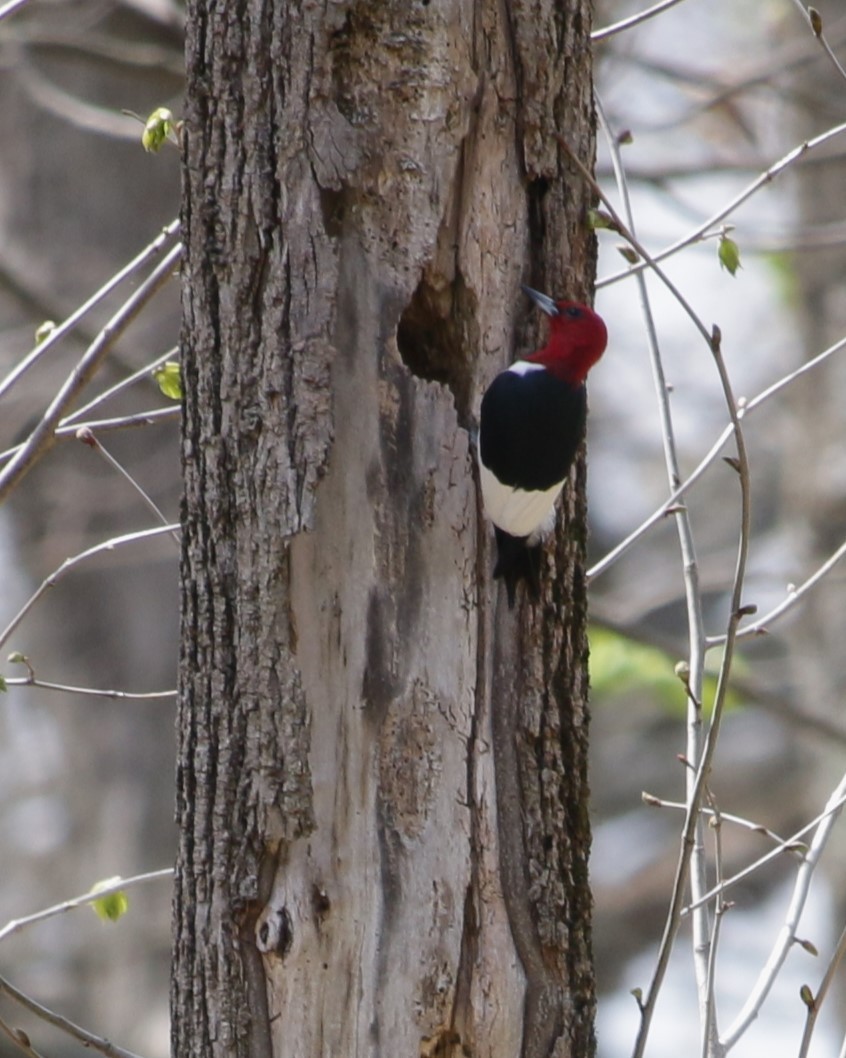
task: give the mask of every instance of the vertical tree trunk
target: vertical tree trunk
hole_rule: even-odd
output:
[[[195,0],[188,7],[188,92],[185,115],[184,430],[185,483],[178,821],[181,832],[175,910],[174,1053],[180,1056],[582,1056],[592,1054],[594,998],[589,936],[583,463],[565,495],[557,536],[546,548],[542,602],[510,611],[490,580],[489,530],[478,512],[471,436],[480,394],[492,375],[537,340],[538,322],[518,292],[522,280],[564,296],[585,297],[594,273],[593,243],[584,221],[589,195],[556,143],[558,131],[588,163],[593,155],[589,0],[447,0],[212,4]]]

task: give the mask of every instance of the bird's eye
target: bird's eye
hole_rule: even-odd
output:
[[[580,318],[582,314],[581,310],[577,307],[571,306],[566,311],[566,315],[570,318]]]

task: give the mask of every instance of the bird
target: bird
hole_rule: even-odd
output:
[[[517,584],[525,579],[535,600],[539,595],[541,542],[554,526],[555,505],[565,483],[583,435],[586,418],[586,376],[605,351],[608,333],[603,319],[586,304],[554,299],[526,285],[522,289],[550,320],[547,344],[498,374],[483,395],[480,408],[478,458],[483,507],[494,528],[498,554],[493,576],[504,580],[510,609],[514,607]]]

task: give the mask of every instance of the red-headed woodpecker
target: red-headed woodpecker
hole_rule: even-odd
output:
[[[494,526],[498,551],[494,575],[505,580],[509,604],[513,607],[517,582],[526,578],[536,598],[539,589],[540,541],[554,525],[555,504],[568,475],[584,431],[586,415],[585,377],[606,348],[607,332],[603,320],[588,306],[550,298],[524,285],[523,289],[551,320],[547,345],[499,374],[482,397],[480,416],[479,445],[480,480],[485,511]]]

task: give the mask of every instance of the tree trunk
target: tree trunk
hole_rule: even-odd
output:
[[[491,579],[490,530],[478,511],[472,436],[480,394],[493,375],[538,339],[539,321],[518,290],[522,280],[561,296],[585,298],[593,278],[594,246],[584,218],[590,195],[554,137],[559,132],[589,165],[593,154],[589,0],[290,3],[211,4],[189,3],[184,183],[184,520],[178,820],[181,832],[175,906],[174,1055],[278,1056],[583,1056],[592,1054],[594,997],[589,926],[583,461],[565,494],[556,535],[545,547],[542,601],[510,611]]]

